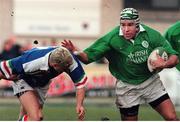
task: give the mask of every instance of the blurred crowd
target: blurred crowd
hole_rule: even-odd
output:
[[[39,46],[39,43],[34,44],[33,42],[28,42],[25,44],[24,45],[17,43],[16,38],[17,37],[12,36],[14,37],[11,37],[5,40],[1,48],[3,49],[0,52],[0,61],[4,60],[8,60],[9,59],[14,58],[22,54],[22,52],[23,52],[32,48],[37,45]],[[50,45],[53,46],[57,45],[56,38],[55,40],[54,38],[50,40]],[[43,41],[41,45],[43,46],[47,46],[46,41]],[[38,42],[37,39],[36,41]]]

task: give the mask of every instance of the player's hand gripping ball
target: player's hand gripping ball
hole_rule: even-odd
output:
[[[156,69],[151,62],[154,61],[152,62],[157,61],[159,60],[157,60],[159,55],[164,61],[167,61],[168,59],[168,55],[164,48],[163,47],[159,47],[155,49],[151,52],[151,53],[148,58],[147,65],[150,72],[152,72],[156,70]]]

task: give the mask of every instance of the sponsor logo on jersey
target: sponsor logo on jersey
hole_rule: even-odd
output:
[[[139,50],[141,51],[132,52],[134,53],[131,52],[128,56],[127,61],[130,61],[137,64],[143,63],[147,61],[148,55],[148,50]]]

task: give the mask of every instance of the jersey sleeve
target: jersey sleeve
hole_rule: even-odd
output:
[[[165,39],[171,44],[172,48],[176,50],[177,45],[176,44],[174,40],[173,41],[173,36],[170,30],[167,30],[164,35]]]
[[[87,77],[80,63],[76,57],[74,56],[73,55],[74,59],[73,57],[73,63],[70,67],[70,71],[69,75],[74,83],[76,88],[78,89],[81,88],[85,87],[85,86],[87,82]]]
[[[4,61],[3,60],[0,64],[0,70],[2,74],[7,78],[5,79],[9,79],[12,75],[16,75],[23,74],[24,71],[23,70],[21,62],[21,58],[19,55],[19,57]]]
[[[6,60],[8,61],[2,61],[0,64],[0,70],[2,74],[7,78],[5,79],[9,79],[10,78],[12,74],[12,69],[13,71],[12,66],[10,62],[10,60]]]
[[[86,53],[88,57],[88,62],[90,63],[98,60],[105,56],[106,52],[110,50],[110,47],[108,41],[109,43],[110,37],[108,34],[100,38],[94,43],[89,47],[84,50],[85,54]]]
[[[179,53],[175,51],[172,47],[170,43],[162,36],[161,35],[160,33],[157,33],[157,36],[154,36],[158,38],[156,39],[154,39],[154,40],[155,47],[163,47],[166,51],[168,54],[172,55],[176,55]]]

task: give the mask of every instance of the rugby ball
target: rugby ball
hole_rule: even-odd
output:
[[[163,60],[166,61],[168,60],[168,55],[164,48],[163,47],[159,47],[155,49],[154,49],[150,54],[147,61],[147,65],[150,72],[152,72],[156,70],[155,68],[151,63],[151,61],[156,61],[157,60],[157,56],[158,54],[161,58],[162,57]]]

